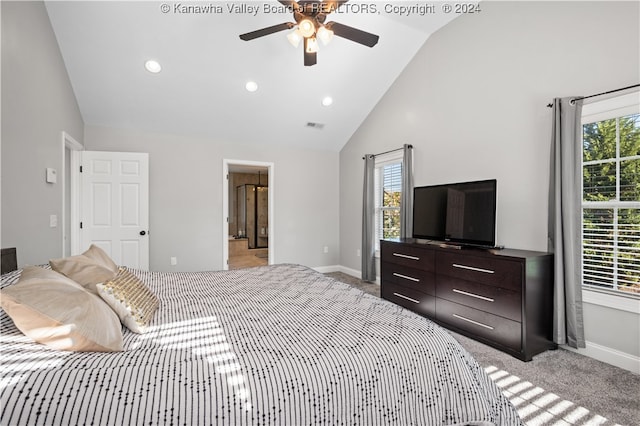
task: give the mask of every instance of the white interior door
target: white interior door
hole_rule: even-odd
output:
[[[148,153],[129,153],[82,151],[81,158],[81,198],[80,205],[81,229],[80,233],[81,251],[85,250],[93,243],[110,255],[116,264],[141,269],[148,270],[149,264],[149,210],[148,206],[149,198]]]

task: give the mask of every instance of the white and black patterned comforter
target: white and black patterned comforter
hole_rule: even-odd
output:
[[[20,333],[1,310],[0,423],[4,425],[327,425],[422,425],[475,424],[522,425],[515,410],[469,354],[443,328],[407,310],[299,265],[277,265],[234,271],[190,273],[159,273],[135,271],[162,300],[149,333],[139,336],[124,329],[125,351],[118,353],[72,353],[55,351],[34,343]],[[2,286],[15,282],[19,273],[4,274]]]

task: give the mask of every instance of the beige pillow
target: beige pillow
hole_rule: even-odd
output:
[[[58,259],[52,259],[49,263],[52,269],[70,278],[83,286],[89,291],[97,295],[96,284],[115,278],[118,272],[118,267],[108,255],[101,249],[97,246],[92,244],[89,249],[82,254],[74,256]]]
[[[117,314],[124,325],[133,332],[141,334],[145,332],[159,304],[159,300],[141,280],[125,268],[121,268],[116,278],[96,285],[98,293]]]
[[[115,313],[97,296],[90,293],[77,283],[54,271],[33,266],[24,269],[18,282],[0,291],[0,305],[12,319],[18,329],[35,341],[58,350],[107,352],[112,351],[121,351],[123,347],[122,327]]]

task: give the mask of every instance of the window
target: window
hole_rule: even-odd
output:
[[[583,175],[582,202],[582,233],[583,285],[588,288],[613,291],[619,294],[640,294],[640,109],[638,93],[605,100],[583,106],[583,133],[582,167]]]
[[[402,197],[402,152],[391,155],[377,156],[375,168],[375,202],[376,210],[375,214],[376,228],[376,250],[379,251],[379,239],[400,238],[400,205]]]

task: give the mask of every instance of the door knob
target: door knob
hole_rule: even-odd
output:
[[[139,234],[142,236],[146,235],[146,231],[145,230],[141,230]]]

